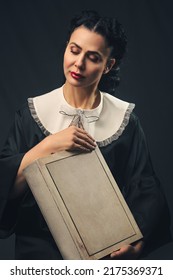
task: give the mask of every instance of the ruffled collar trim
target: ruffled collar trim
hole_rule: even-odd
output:
[[[135,106],[134,104],[123,101],[104,92],[100,92],[101,96],[101,100],[99,105],[94,109],[89,110],[85,109],[75,108],[69,105],[65,99],[63,93],[63,86],[48,93],[32,98],[28,98],[28,103],[31,114],[35,121],[46,136],[60,131],[66,128],[71,124],[76,122],[80,119],[82,122],[84,129],[95,139],[99,147],[105,146],[109,144],[119,138],[123,132],[129,121],[130,116]]]

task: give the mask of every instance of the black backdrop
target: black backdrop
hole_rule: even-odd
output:
[[[15,110],[23,104],[29,96],[34,96],[48,91],[62,84],[62,58],[66,36],[67,26],[72,16],[84,9],[96,9],[104,15],[116,16],[124,26],[128,37],[128,52],[121,68],[121,84],[117,91],[117,97],[136,103],[135,111],[140,118],[147,137],[153,164],[165,190],[171,213],[173,213],[172,163],[173,151],[172,113],[173,89],[172,65],[173,61],[173,38],[172,33],[173,21],[172,12],[173,5],[171,0],[116,0],[98,1],[90,0],[86,1],[76,0],[71,1],[45,0],[0,0],[0,7],[0,123],[0,148],[1,148],[13,119]],[[14,235],[6,240],[0,240],[0,259],[13,259],[14,253]]]

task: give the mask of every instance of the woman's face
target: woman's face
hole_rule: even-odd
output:
[[[109,58],[110,52],[110,48],[106,44],[105,38],[99,34],[84,27],[80,26],[81,27],[76,28],[73,33],[72,33],[64,54],[64,72],[67,82],[71,85],[77,87],[88,87],[93,86],[93,88],[96,88],[100,80],[103,73],[108,72],[108,68],[105,72],[105,69]],[[115,61],[111,59],[113,65]]]

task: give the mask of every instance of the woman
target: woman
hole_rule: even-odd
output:
[[[111,258],[139,258],[145,243],[149,238],[158,222],[164,204],[164,200],[159,188],[158,180],[156,178],[151,164],[144,134],[138,119],[133,112],[134,104],[129,104],[110,95],[110,85],[114,89],[118,80],[117,74],[120,62],[126,50],[126,38],[121,26],[116,19],[102,18],[96,12],[86,11],[71,21],[71,27],[68,41],[64,55],[64,68],[65,82],[63,86],[51,92],[28,100],[28,104],[24,105],[16,114],[15,122],[8,139],[1,154],[0,169],[2,173],[1,178],[1,236],[7,236],[13,232],[16,232],[16,259],[62,259],[61,255],[55,244],[44,220],[22,174],[22,170],[36,159],[64,150],[70,150],[92,151],[98,145],[130,208],[144,236],[144,240],[140,240],[134,244],[126,246],[111,254]],[[106,89],[109,93],[102,92]]]

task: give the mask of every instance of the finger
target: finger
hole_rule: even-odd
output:
[[[75,144],[77,144],[83,148],[89,149],[90,150],[94,150],[96,146],[95,143],[92,142],[86,138],[82,139],[77,137],[75,140]]]
[[[85,141],[82,143],[86,142],[91,145],[95,148],[96,147],[96,143],[94,139],[92,138],[86,133],[77,132],[77,135],[76,135],[78,139]]]
[[[91,149],[85,147],[79,144],[75,144],[75,145],[72,150],[75,151],[79,151],[82,152],[80,151],[87,152],[91,152]]]
[[[123,247],[116,251],[111,253],[110,257],[113,258],[120,258],[127,257],[133,255],[134,250],[132,246],[130,245],[126,245],[128,246],[123,246]]]
[[[77,132],[79,132],[81,135],[86,136],[94,142],[95,142],[95,140],[88,132],[81,128],[75,127]]]

